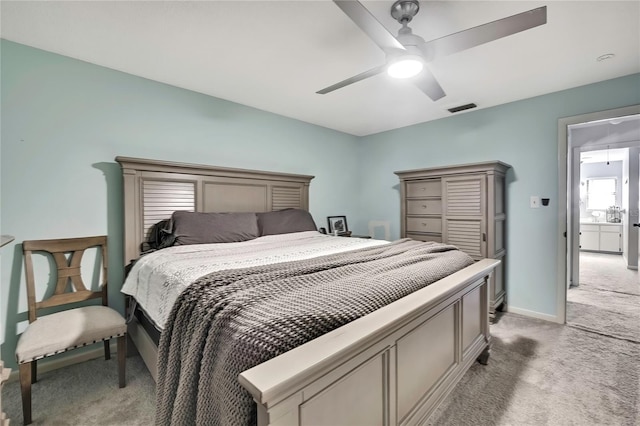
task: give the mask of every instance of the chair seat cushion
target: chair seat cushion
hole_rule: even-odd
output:
[[[37,318],[21,335],[16,348],[16,355],[18,363],[30,362],[36,360],[82,346],[99,342],[112,338],[125,335],[127,327],[124,318],[114,309],[104,306],[88,306],[59,312]]]

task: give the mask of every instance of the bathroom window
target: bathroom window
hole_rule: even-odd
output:
[[[587,209],[592,210],[604,210],[612,206],[616,205],[616,178],[593,178],[591,179],[587,179]]]

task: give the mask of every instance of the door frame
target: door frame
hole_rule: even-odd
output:
[[[579,160],[570,149],[568,126],[587,122],[610,119],[623,116],[640,114],[640,104],[631,106],[561,118],[558,121],[558,227],[557,245],[558,249],[557,270],[556,317],[556,322],[564,324],[566,320],[567,287],[570,279],[572,252],[568,248],[577,246],[575,239],[579,237],[579,220],[574,219],[579,216],[579,208],[568,196],[571,192],[571,188],[574,173],[568,173],[576,170],[576,162],[579,169]]]

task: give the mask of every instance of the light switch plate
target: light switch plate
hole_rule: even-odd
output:
[[[530,199],[530,208],[539,208],[540,206],[540,197],[538,196],[531,196]]]

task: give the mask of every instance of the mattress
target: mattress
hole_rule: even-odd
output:
[[[199,278],[213,272],[301,260],[387,244],[387,241],[369,239],[336,237],[322,234],[316,231],[308,231],[295,233],[266,236],[243,242],[189,245],[169,247],[143,256],[135,264],[128,275],[121,291],[125,294],[132,296],[154,326],[159,330],[163,330],[171,310],[177,298],[182,291]]]

